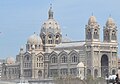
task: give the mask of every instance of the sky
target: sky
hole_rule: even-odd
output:
[[[120,0],[0,0],[0,45],[0,59],[4,59],[8,57],[14,57],[19,54],[19,50],[21,46],[25,46],[27,42],[27,39],[35,32],[38,34],[40,34],[40,30],[42,25],[48,18],[48,11],[50,7],[50,4],[52,4],[52,6],[54,13],[54,17],[55,19],[59,24],[60,25],[63,37],[65,37],[67,33],[67,37],[72,39],[73,40],[77,40],[77,41],[81,40],[85,40],[85,25],[87,25],[89,17],[93,14],[96,18],[98,23],[100,26],[100,37],[102,42],[103,40],[103,26],[105,26],[107,20],[110,15],[114,20],[116,22],[118,33],[118,42],[120,42],[120,17],[120,11],[119,13],[120,7]],[[120,51],[119,49],[118,55],[120,56]],[[120,44],[119,47],[120,49]]]

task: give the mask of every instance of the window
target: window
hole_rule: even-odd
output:
[[[29,57],[27,55],[27,61],[29,61]]]
[[[56,56],[52,56],[54,57],[51,57],[51,63],[57,63],[57,61],[58,61]]]
[[[112,34],[112,40],[116,40],[116,33],[113,29]]]
[[[37,66],[38,68],[38,64],[37,62]]]
[[[43,57],[42,56],[38,56],[37,59],[37,61],[43,61]]]
[[[94,31],[94,39],[98,39],[99,37],[98,30],[96,28]]]
[[[55,43],[58,44],[59,42],[59,35],[56,35],[56,39]]]
[[[37,49],[37,45],[35,45],[35,49]]]
[[[61,63],[67,63],[67,56],[63,55],[61,58]]]
[[[109,40],[109,31],[107,30],[105,31],[104,40]]]
[[[91,32],[89,28],[87,31],[87,37],[86,35],[87,39],[91,39]]]
[[[40,69],[38,72],[38,77],[42,77],[42,71]]]
[[[51,33],[49,36],[48,34],[48,44],[52,44],[53,42]]]
[[[60,70],[61,75],[67,75],[68,73],[68,69],[66,68],[64,68]]]
[[[76,55],[74,53],[72,56],[72,62],[78,62],[78,59]]]

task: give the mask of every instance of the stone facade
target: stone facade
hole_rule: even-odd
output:
[[[117,50],[118,52],[117,33],[117,27],[114,21],[111,17],[109,17],[103,30],[103,41],[100,41],[100,27],[96,20],[95,16],[91,16],[89,19],[85,29],[85,37],[86,35],[85,41],[71,41],[67,39],[63,39],[60,26],[54,18],[53,15],[52,7],[51,6],[48,12],[48,20],[43,23],[40,33],[40,37],[36,34],[35,33],[28,38],[26,46],[26,50],[23,50],[23,48],[20,48],[20,52],[19,53],[16,57],[16,59],[15,63],[9,64],[4,64],[3,67],[3,78],[8,79],[22,78],[22,77],[26,78],[41,79],[54,77],[58,77],[70,75],[74,77],[79,77],[83,79],[87,76],[91,74],[94,78],[97,77],[104,77],[111,74],[115,74],[117,73],[118,65],[118,57]]]

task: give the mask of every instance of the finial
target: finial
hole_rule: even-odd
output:
[[[52,8],[52,4],[50,4],[50,8],[48,14],[49,15],[49,19],[53,19],[53,13]]]

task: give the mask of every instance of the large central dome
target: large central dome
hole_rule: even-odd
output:
[[[43,23],[41,30],[40,36],[43,42],[43,44],[59,44],[60,43],[62,38],[60,37],[62,37],[61,32],[61,30],[59,24],[58,25],[57,20],[56,22],[53,16],[53,13],[52,8],[51,6],[48,12],[48,20]]]

